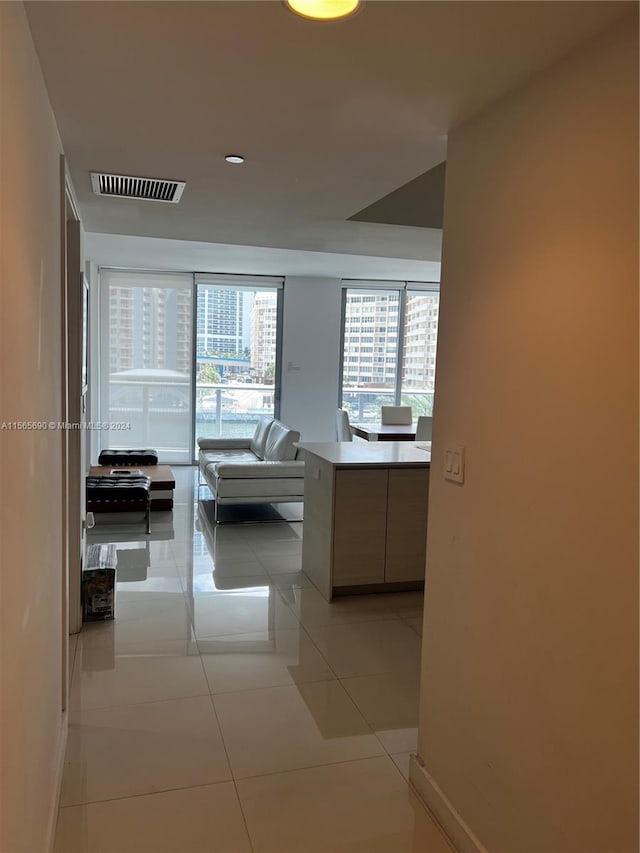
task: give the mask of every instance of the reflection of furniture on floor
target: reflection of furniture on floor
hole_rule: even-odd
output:
[[[415,441],[416,432],[414,426],[410,425],[396,425],[379,423],[365,424],[355,424],[351,423],[350,427],[353,434],[370,442],[383,441]]]
[[[306,457],[305,491],[305,517],[302,568],[328,601],[335,594],[424,587],[427,511],[430,453],[404,442],[344,443],[300,443]]]
[[[118,562],[117,567],[117,579],[118,583],[137,582],[147,580],[147,574],[151,564],[150,542],[146,540],[143,548],[116,548]]]
[[[196,527],[202,534],[211,562],[211,574],[215,590],[247,590],[256,589],[256,577],[238,575],[234,569],[239,563],[234,559],[225,559],[226,547],[228,543],[237,541],[233,536],[235,529],[216,524],[213,501],[199,501]],[[272,653],[275,648],[276,591],[264,576],[264,586],[260,586],[259,598],[264,603],[265,613],[264,637],[248,640],[242,635],[233,635],[222,638],[199,638],[198,643],[201,653]],[[191,609],[195,611],[195,597],[192,590],[187,590],[187,596]]]
[[[123,513],[105,514],[108,523],[96,525],[87,531],[87,543],[117,543],[156,542],[174,540],[173,512],[155,512],[153,518],[153,526],[150,533],[142,538],[140,526],[131,523]]]
[[[132,476],[127,478],[115,475],[101,475],[86,477],[86,510],[94,513],[131,512],[145,511],[146,529],[150,534],[150,513],[151,509],[150,478],[145,476]]]
[[[256,587],[256,576],[238,575],[236,569],[238,562],[234,559],[224,559],[229,544],[238,542],[234,536],[236,532],[233,528],[215,523],[214,501],[202,501],[198,501],[198,518],[196,524],[197,529],[201,531],[209,554],[211,558],[212,569],[211,574],[216,589],[223,590],[230,590]],[[274,614],[269,610],[269,625],[272,624]],[[268,583],[265,576],[265,586]]]
[[[141,471],[143,475],[150,479],[151,501],[151,511],[164,510],[171,510],[173,506],[173,500],[175,485],[175,479],[171,467],[164,465],[135,465],[136,469]],[[111,470],[115,470],[120,466],[110,465],[90,466],[89,477],[101,477],[111,475]],[[126,466],[122,466],[126,471]]]

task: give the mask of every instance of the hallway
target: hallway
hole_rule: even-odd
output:
[[[352,851],[387,853],[450,850],[445,838],[407,785],[409,756],[416,748],[422,614],[421,592],[352,597],[327,604],[300,571],[302,522],[212,526],[198,513],[196,469],[175,468],[177,487],[173,522],[156,521],[148,550],[144,539],[118,543],[119,565],[115,622],[87,624],[79,636],[71,638],[72,674],[69,735],[55,853],[114,853],[128,850],[155,853]],[[173,538],[160,539],[163,524],[173,528]]]

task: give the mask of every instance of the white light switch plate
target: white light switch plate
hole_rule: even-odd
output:
[[[462,484],[464,481],[465,455],[465,447],[456,443],[445,448],[444,469],[444,475],[445,479]]]

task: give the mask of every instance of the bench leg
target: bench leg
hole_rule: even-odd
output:
[[[150,519],[151,503],[151,499],[150,494],[147,502],[146,517],[147,534],[151,533]]]

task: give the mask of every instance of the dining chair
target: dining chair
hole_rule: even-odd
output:
[[[381,408],[381,423],[391,425],[411,425],[413,420],[412,411],[410,406],[383,406]]]
[[[350,428],[348,412],[343,409],[338,409],[337,412],[336,422],[337,432],[337,440],[340,442],[353,441],[353,436]]]
[[[415,441],[432,441],[432,416],[419,416],[417,420]]]

